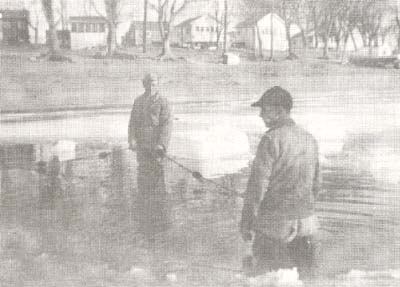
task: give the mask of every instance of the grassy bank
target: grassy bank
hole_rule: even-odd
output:
[[[364,68],[344,65],[331,61],[317,59],[317,52],[309,52],[302,59],[294,61],[280,60],[276,62],[258,61],[243,57],[240,66],[228,66],[221,64],[218,52],[202,51],[193,51],[181,49],[176,49],[177,61],[161,62],[156,59],[156,49],[145,56],[137,50],[126,51],[137,57],[133,60],[109,59],[94,59],[91,52],[68,53],[74,63],[60,63],[37,60],[32,57],[40,54],[41,50],[17,49],[2,49],[0,55],[1,59],[0,68],[2,75],[0,79],[1,108],[3,112],[68,110],[72,109],[129,107],[135,97],[143,92],[141,81],[144,73],[152,71],[161,75],[163,93],[174,103],[197,102],[213,103],[217,102],[224,103],[240,100],[245,101],[253,99],[270,86],[281,85],[293,92],[300,106],[340,106],[355,103],[378,103],[382,101],[398,101],[395,91],[399,90],[398,80],[400,71],[393,69]]]

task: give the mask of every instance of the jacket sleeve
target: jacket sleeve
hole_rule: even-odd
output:
[[[258,147],[255,158],[252,164],[251,171],[244,197],[244,204],[242,212],[242,216],[240,226],[241,230],[252,230],[255,218],[259,205],[263,198],[264,193],[267,187],[267,183],[271,174],[273,165],[279,153],[279,144],[274,143],[267,133],[262,139]]]
[[[159,125],[160,131],[159,142],[158,144],[163,146],[165,150],[167,150],[169,145],[170,140],[172,131],[173,120],[173,116],[171,107],[169,103],[165,98],[162,103],[162,105],[160,113],[160,120]]]
[[[321,181],[322,183],[320,171],[319,154],[318,145],[319,144],[315,143],[315,158],[316,156],[315,172],[313,182],[312,191],[315,199],[317,197],[321,189]]]
[[[138,121],[140,117],[140,112],[139,105],[137,100],[135,100],[135,101],[132,108],[129,122],[128,131],[128,142],[129,144],[135,141],[136,141],[136,134],[138,126]]]

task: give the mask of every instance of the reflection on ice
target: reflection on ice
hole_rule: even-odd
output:
[[[172,139],[170,153],[178,158],[185,159],[188,163],[188,167],[201,173],[206,178],[221,176],[225,174],[231,174],[236,173],[241,169],[248,166],[248,162],[251,158],[250,153],[250,148],[247,134],[228,125],[210,126],[208,130],[187,130],[176,133]]]
[[[397,184],[400,180],[400,129],[391,129],[373,133],[359,133],[348,135],[346,138],[343,149],[343,154],[347,156],[349,163],[357,168],[371,173],[377,181],[384,183]]]
[[[399,117],[394,113],[395,107],[382,106],[378,110],[374,107],[363,107],[358,110],[347,111],[342,113],[326,113],[310,111],[295,112],[293,116],[296,122],[312,133],[319,142],[321,157],[323,164],[329,164],[327,158],[331,155],[336,155],[344,153],[350,158],[349,164],[357,164],[372,173],[376,179],[386,182],[397,183],[400,178],[400,139],[397,135],[397,129],[387,133],[381,132],[400,124]],[[196,169],[210,170],[209,175],[221,174],[234,172],[247,164],[248,160],[247,154],[249,149],[249,140],[244,138],[249,135],[251,151],[254,152],[254,146],[258,140],[255,136],[260,136],[267,130],[256,112],[249,114],[239,114],[215,112],[188,114],[176,114],[172,139],[172,154],[178,157],[190,159],[208,159],[203,163],[197,163]],[[52,141],[74,139],[82,140],[95,139],[106,140],[111,138],[120,140],[124,143],[127,137],[127,125],[129,118],[129,112],[121,112],[113,114],[97,115],[40,120],[27,122],[1,123],[0,138],[14,142],[23,141]]]

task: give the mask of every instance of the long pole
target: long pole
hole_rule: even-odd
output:
[[[143,28],[142,42],[143,46],[143,53],[146,53],[147,39],[147,13],[148,7],[147,9],[148,4],[148,0],[144,0],[144,11]]]
[[[224,3],[224,42],[223,51],[224,55],[226,53],[227,45],[227,13],[228,7],[227,0],[225,0]]]
[[[272,3],[272,7],[270,17],[270,29],[271,27],[270,36],[270,61],[272,61],[274,56],[274,35],[273,31],[274,27],[273,22],[273,18],[275,7],[275,1],[273,0]]]

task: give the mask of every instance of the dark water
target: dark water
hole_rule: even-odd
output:
[[[154,253],[157,260],[166,262],[167,269],[178,276],[178,286],[230,286],[238,284],[236,277],[246,248],[239,236],[237,227],[241,205],[240,199],[209,183],[201,183],[170,162],[166,163],[168,187],[174,226],[172,230],[156,238],[156,252],[150,254],[140,235],[136,233],[136,226],[132,216],[135,197],[135,157],[133,153],[117,151],[105,159],[98,159],[97,155],[103,151],[112,151],[112,145],[100,142],[78,145],[78,157],[91,157],[69,164],[62,163],[59,187],[55,191],[54,208],[42,208],[40,204],[40,194],[43,187],[35,165],[25,169],[18,167],[2,172],[1,209],[1,242],[0,283],[11,286],[75,286],[127,286],[137,281],[130,271],[134,266],[146,270],[154,265]],[[398,244],[400,240],[398,191],[396,186],[381,185],[367,172],[349,168],[339,161],[333,161],[323,168],[323,189],[317,205],[317,210],[321,223],[321,236],[324,246],[321,270],[326,279],[311,284],[324,286],[338,281],[337,277],[353,270],[385,271],[399,268],[400,260]],[[217,179],[218,184],[240,191],[244,190],[248,174],[248,167],[237,174]],[[371,285],[394,286],[400,282],[386,275],[385,281],[377,275],[367,280],[365,286]],[[150,280],[146,285],[154,285]]]

